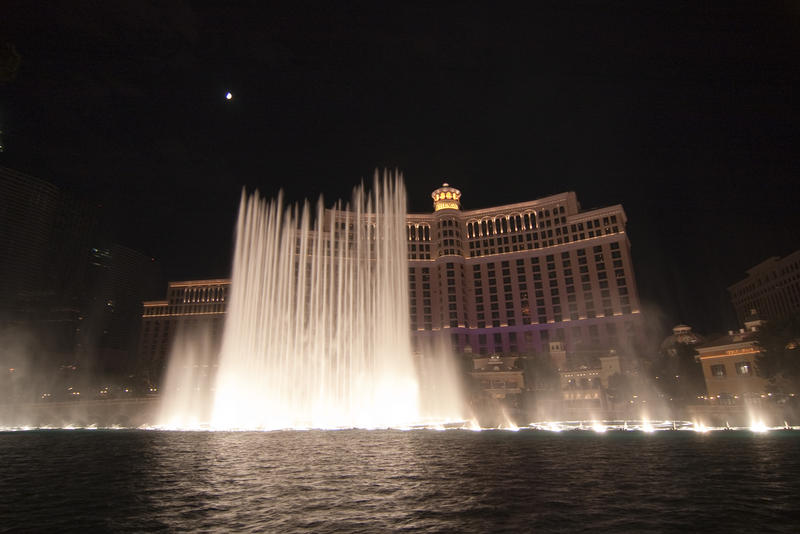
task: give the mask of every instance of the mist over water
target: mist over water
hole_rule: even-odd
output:
[[[417,372],[420,390],[420,413],[423,420],[433,422],[461,420],[470,415],[465,411],[464,390],[462,380],[463,371],[459,367],[450,339],[448,335],[440,333],[426,339],[419,339],[416,354]]]
[[[166,378],[167,392],[161,403],[158,419],[162,425],[172,428],[197,428],[209,421],[213,399],[210,392],[212,392],[217,368],[216,362],[220,347],[214,347],[210,333],[205,326],[188,327],[182,324],[177,331],[171,352],[171,358]]]
[[[176,347],[171,360],[161,424],[173,428],[190,428],[205,424],[214,429],[357,428],[399,427],[460,418],[461,398],[454,380],[430,381],[430,373],[447,372],[447,359],[433,345],[415,361],[410,341],[406,241],[406,192],[400,175],[376,174],[371,192],[362,186],[355,189],[351,203],[326,210],[321,197],[313,209],[308,203],[285,207],[281,196],[268,202],[256,192],[248,197],[243,192],[237,224],[231,295],[216,377],[211,388],[195,388],[200,350],[188,340]],[[429,376],[422,388],[420,374]]]

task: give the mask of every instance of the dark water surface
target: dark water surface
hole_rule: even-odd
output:
[[[365,532],[404,531],[421,532],[644,531],[667,532],[799,532],[800,524],[794,515],[800,507],[800,431],[775,431],[765,434],[736,431],[699,434],[691,432],[615,433],[519,431],[327,431],[247,433],[193,433],[125,430],[0,432],[0,530],[115,532],[158,531]]]

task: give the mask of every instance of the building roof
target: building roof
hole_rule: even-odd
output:
[[[660,348],[662,351],[670,349],[675,345],[681,343],[689,345],[697,345],[705,341],[704,337],[692,331],[690,326],[684,324],[680,324],[673,327],[672,331],[673,333],[662,341]]]
[[[705,342],[696,346],[697,350],[712,348],[727,345],[731,345],[739,343],[753,342],[756,341],[757,332],[753,330],[748,330],[742,329],[737,331],[730,331],[726,334],[717,335],[710,338]]]

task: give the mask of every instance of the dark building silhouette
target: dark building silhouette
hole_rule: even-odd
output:
[[[26,376],[26,395],[57,387],[52,384],[73,381],[80,374],[85,381],[91,374],[112,375],[130,371],[136,348],[142,300],[153,297],[153,288],[160,285],[158,269],[152,258],[117,244],[103,245],[111,242],[110,236],[102,236],[95,206],[88,200],[62,190],[51,183],[10,169],[0,167],[0,313],[0,364],[18,377]]]
[[[152,298],[160,288],[160,271],[155,259],[142,253],[119,244],[112,244],[106,247],[90,248],[86,299],[82,307],[83,313],[76,345],[76,354],[79,361],[94,373],[106,376],[118,376],[135,371],[141,311],[142,298]]]
[[[85,295],[89,245],[96,231],[96,217],[89,202],[62,191],[49,182],[5,168],[0,168],[0,300],[0,324],[6,336],[14,335],[18,340],[23,338],[27,350],[3,355],[19,364],[32,362],[37,365],[56,364],[64,365],[74,362],[74,349],[76,338],[76,326],[81,315],[81,305]],[[27,362],[18,362],[21,357]]]

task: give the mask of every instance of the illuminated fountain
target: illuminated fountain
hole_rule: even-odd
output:
[[[187,412],[186,402],[178,403],[179,411],[172,410],[168,391],[161,425],[186,428],[205,418],[210,429],[347,428],[400,428],[459,417],[459,413],[441,413],[423,407],[453,406],[453,402],[432,402],[420,398],[420,382],[410,343],[408,279],[405,214],[406,196],[401,177],[376,174],[372,193],[356,187],[351,205],[325,209],[321,198],[314,211],[308,204],[284,208],[281,196],[271,202],[243,193],[238,217],[230,303],[219,359],[219,366],[206,417]],[[435,395],[451,396],[457,393],[439,388]],[[202,399],[191,404],[203,406]]]

